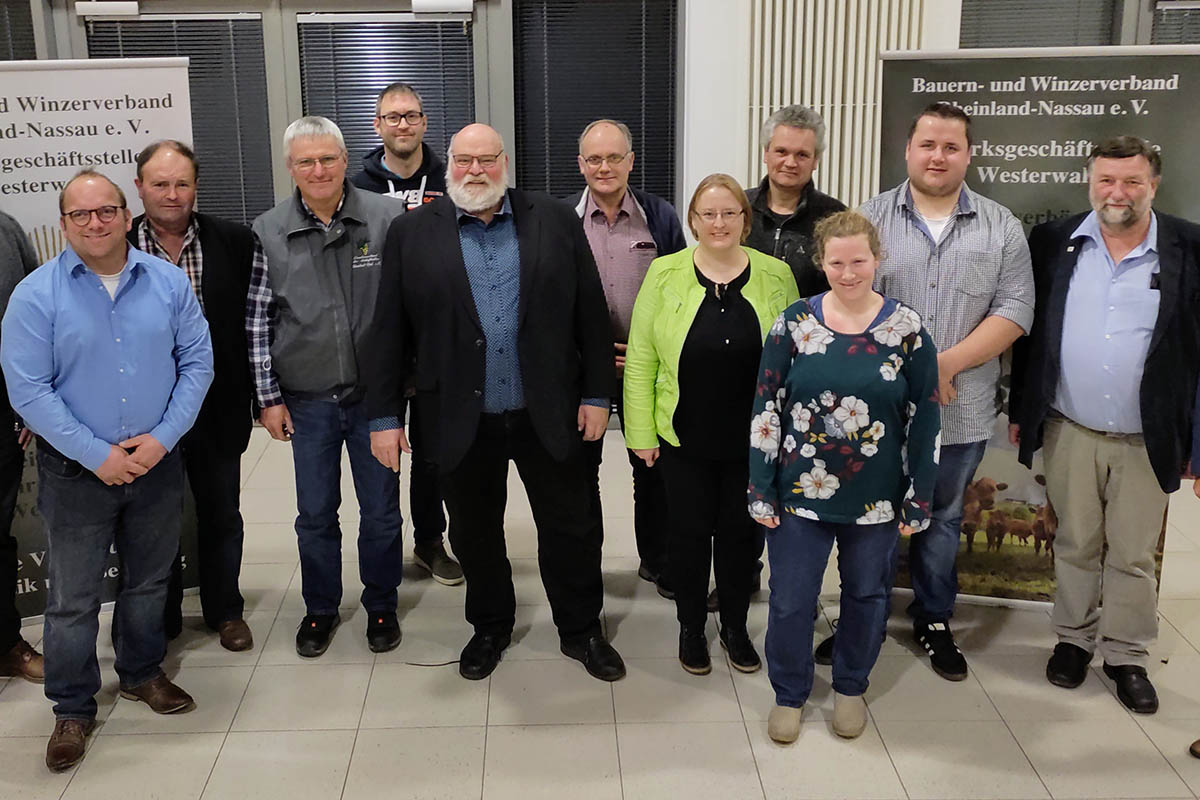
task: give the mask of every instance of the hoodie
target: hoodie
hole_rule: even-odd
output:
[[[427,144],[422,143],[422,162],[420,168],[409,178],[404,178],[390,171],[383,162],[384,146],[380,145],[362,158],[363,169],[350,180],[356,187],[402,200],[407,210],[411,210],[446,194],[445,165]]]

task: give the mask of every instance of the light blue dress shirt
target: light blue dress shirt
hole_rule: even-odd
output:
[[[184,269],[131,247],[113,299],[95,274],[70,247],[26,277],[14,290],[0,328],[0,357],[12,406],[29,427],[65,456],[94,471],[103,464],[113,444],[147,432],[170,451],[193,425],[213,377],[212,350],[208,327]]]
[[[1095,211],[1086,217],[1070,238],[1081,238],[1080,251],[1070,283],[1065,308],[1061,348],[1061,367],[1054,408],[1080,425],[1099,431],[1131,434],[1142,432],[1140,393],[1143,370],[1159,308],[1160,290],[1152,287],[1152,278],[1159,270],[1157,247],[1157,217],[1152,214],[1147,236],[1119,264],[1114,262],[1103,240]]]

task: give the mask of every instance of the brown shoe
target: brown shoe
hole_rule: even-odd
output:
[[[229,651],[238,652],[250,650],[253,646],[253,638],[252,633],[245,620],[240,619],[228,620],[219,624],[218,629],[221,645]]]
[[[20,638],[15,646],[0,658],[0,677],[20,677],[35,683],[44,683],[44,659],[35,649]]]
[[[155,713],[162,714],[183,713],[192,710],[195,706],[193,698],[161,674],[158,677],[134,689],[122,689],[119,694],[126,699],[146,702]]]
[[[95,725],[94,720],[58,719],[47,745],[46,756],[46,765],[51,771],[60,772],[69,769],[78,763],[84,756],[87,736],[91,733]]]
[[[1200,759],[1200,740],[1196,740],[1198,741],[1193,742],[1189,748],[1189,753],[1194,757]]]

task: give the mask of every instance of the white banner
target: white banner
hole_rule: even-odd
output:
[[[0,62],[0,208],[17,219],[30,236],[43,262],[57,253],[65,245],[59,225],[58,194],[67,180],[82,168],[94,168],[114,180],[126,193],[134,216],[142,210],[133,182],[136,176],[135,155],[150,142],[166,137],[192,143],[187,58],[47,60]]]

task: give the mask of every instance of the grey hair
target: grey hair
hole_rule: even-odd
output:
[[[617,128],[623,136],[627,145],[627,152],[633,151],[633,141],[631,131],[627,125],[619,121],[605,118],[596,120],[588,124],[583,130],[579,137],[578,148],[581,152],[583,141],[587,134],[597,126],[603,124],[611,125]]]
[[[776,128],[780,125],[784,125],[813,131],[816,141],[814,157],[819,160],[825,149],[826,125],[820,114],[811,108],[798,104],[783,107],[774,112],[763,124],[760,133],[761,145],[764,151],[769,147],[771,139]]]
[[[301,138],[332,137],[337,141],[339,148],[343,154],[347,152],[343,135],[338,126],[331,120],[325,117],[312,115],[300,118],[292,122],[285,131],[283,138],[283,146],[284,152],[289,158],[291,145],[294,140]]]

